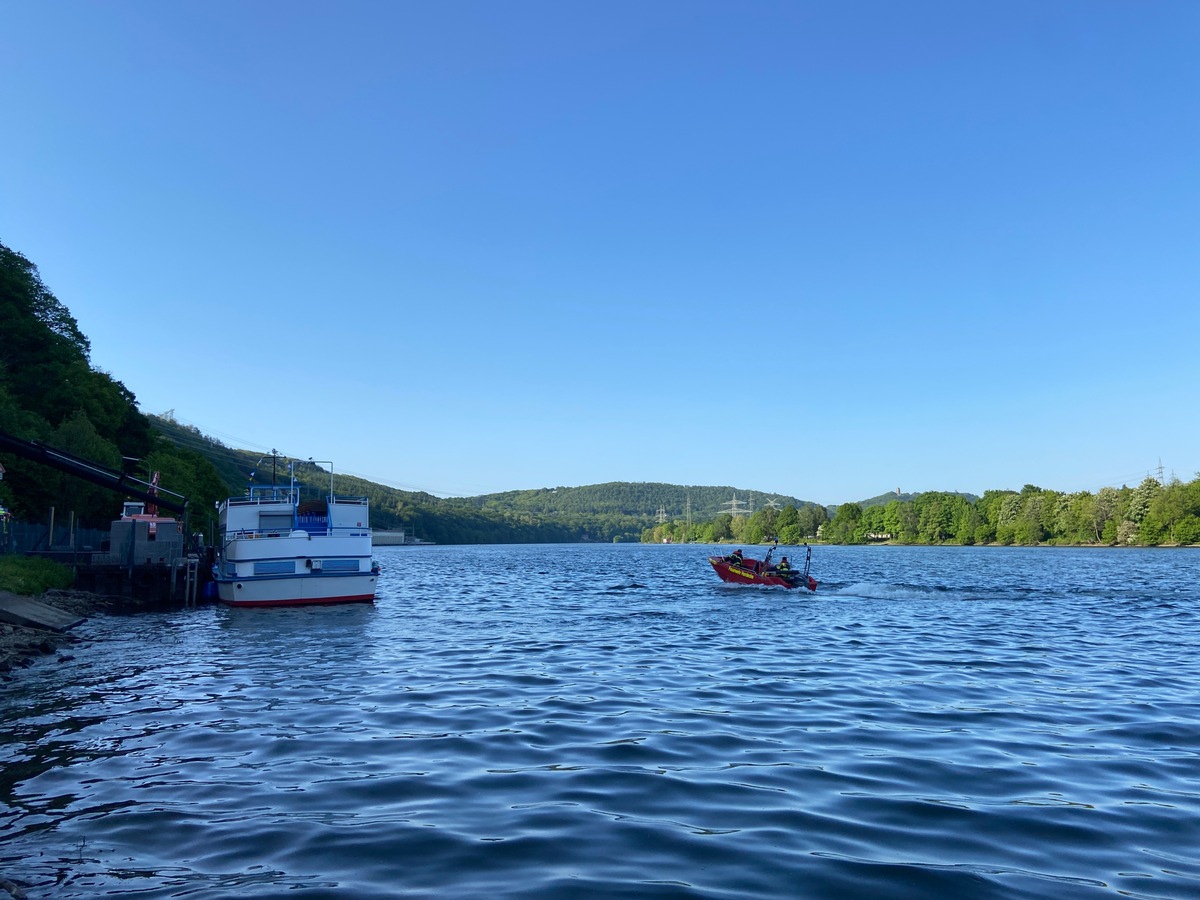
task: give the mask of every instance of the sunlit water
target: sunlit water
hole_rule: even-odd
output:
[[[813,573],[822,583],[817,594],[721,584],[706,563],[707,546],[381,547],[384,570],[377,605],[279,610],[200,609],[89,620],[71,660],[45,659],[0,689],[0,875],[26,887],[30,897],[386,897],[655,898],[1200,896],[1200,551],[816,547]]]

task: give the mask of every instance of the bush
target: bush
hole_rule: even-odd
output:
[[[1117,543],[1118,539],[1119,523],[1116,519],[1109,518],[1104,523],[1101,535],[1101,542],[1111,545]]]
[[[1176,526],[1175,531],[1175,539],[1180,544],[1193,544],[1200,543],[1200,517],[1191,515],[1183,517]]]
[[[13,555],[0,556],[0,589],[24,596],[39,596],[49,589],[68,589],[74,585],[74,572],[71,567],[46,559]]]

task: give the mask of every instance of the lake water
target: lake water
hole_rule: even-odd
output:
[[[378,548],[384,570],[376,605],[261,611],[214,607],[88,620],[72,660],[43,659],[0,690],[0,876],[26,886],[29,897],[170,897],[655,898],[1200,897],[1200,552],[1193,550],[815,547],[816,594],[720,584],[701,546],[559,546]]]

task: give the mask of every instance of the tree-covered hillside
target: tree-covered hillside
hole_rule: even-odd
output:
[[[203,457],[180,450],[157,436],[146,417],[138,411],[133,394],[114,376],[91,367],[89,342],[70,313],[42,281],[36,266],[20,253],[0,243],[0,321],[4,330],[0,348],[0,430],[22,440],[40,443],[149,482],[153,471],[159,471],[161,486],[191,499],[198,510],[208,506],[225,491]],[[122,498],[114,492],[12,454],[4,454],[5,477],[0,483],[0,503],[19,519],[42,521],[52,505],[64,518],[71,512],[83,527],[105,528],[118,512]]]
[[[717,515],[735,500],[737,511],[783,508],[783,504],[819,509],[819,505],[731,487],[687,486],[652,483],[619,483],[510,492],[465,498],[439,498],[427,493],[406,491],[334,472],[333,481],[336,493],[368,497],[372,507],[372,526],[380,530],[401,530],[420,539],[440,543],[510,543],[525,542],[636,541],[659,521],[688,517],[689,505],[696,520]],[[229,447],[187,426],[181,425],[168,416],[150,418],[154,428],[184,449],[204,455],[221,475],[231,494],[241,493],[250,483],[261,484],[288,480],[292,460]],[[310,486],[314,494],[329,490],[329,472],[318,465],[296,460],[295,475],[300,483]]]
[[[468,502],[482,509],[516,510],[544,515],[601,514],[639,516],[690,517],[697,521],[712,518],[723,512],[749,514],[765,506],[774,507],[816,505],[793,497],[728,486],[688,486],[649,482],[611,482],[602,484],[574,487],[559,487],[491,494],[468,498]]]
[[[439,498],[427,493],[406,491],[334,472],[335,492],[368,497],[371,503],[373,527],[380,530],[401,530],[420,539],[440,543],[495,543],[613,541],[637,541],[658,522],[693,517],[697,521],[715,516],[735,505],[738,512],[762,509],[781,509],[786,505],[820,510],[819,505],[741,488],[647,483],[617,483],[508,492],[465,498]],[[290,461],[227,446],[168,416],[150,418],[154,428],[182,447],[206,456],[235,495],[252,483],[267,484],[274,478],[287,481]],[[316,492],[329,490],[329,472],[321,467],[301,460],[295,467],[296,479]]]
[[[1149,476],[1136,487],[1103,488],[1096,492],[1065,493],[1026,484],[1021,491],[990,490],[974,502],[962,495],[939,492],[920,493],[909,500],[896,499],[884,505],[843,504],[821,532],[822,539],[833,543],[862,543],[882,541],[910,544],[962,544],[1171,545],[1200,543],[1200,477],[1186,483],[1174,478],[1165,484]]]

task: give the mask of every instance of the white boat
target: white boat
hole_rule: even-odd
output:
[[[322,501],[300,503],[300,489],[293,479],[288,486],[251,486],[246,494],[219,503],[219,538],[214,574],[219,602],[232,606],[273,606],[373,602],[379,573],[371,558],[372,544],[367,497],[334,496],[331,473],[329,495]]]

